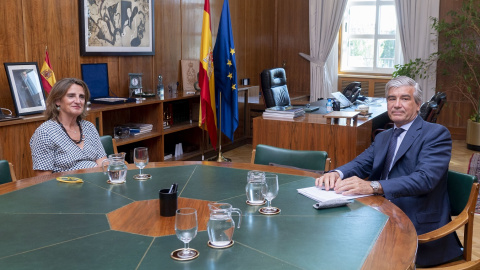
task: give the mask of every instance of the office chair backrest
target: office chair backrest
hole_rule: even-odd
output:
[[[255,151],[254,164],[268,165],[273,164],[284,165],[294,167],[301,169],[320,171],[325,171],[326,163],[330,161],[327,152],[321,151],[313,151],[293,150],[281,148],[260,144],[258,144]]]
[[[437,105],[436,103],[432,101],[428,101],[423,103],[420,108],[419,115],[422,119],[428,122],[433,122],[434,118],[436,120]]]
[[[266,69],[262,71],[261,76],[261,84],[263,96],[266,108],[277,106],[290,106],[291,104],[287,86],[286,81],[286,74],[284,68],[276,68],[272,69]]]
[[[0,184],[2,184],[14,181],[15,179],[14,175],[12,178],[13,169],[13,166],[6,160],[0,160]]]
[[[437,106],[436,112],[434,116],[432,117],[431,121],[432,123],[436,123],[438,115],[439,115],[443,107],[446,102],[446,98],[447,98],[446,94],[442,92],[438,92],[434,95],[433,95],[430,101],[435,102]]]
[[[107,157],[112,154],[117,153],[116,145],[114,145],[114,142],[112,136],[108,135],[106,135],[100,137],[101,142],[107,155]]]
[[[448,175],[447,186],[451,209],[451,215],[456,216],[462,212],[467,204],[473,183],[478,182],[478,180],[476,176],[458,172],[449,170]]]

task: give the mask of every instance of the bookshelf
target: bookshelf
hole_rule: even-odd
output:
[[[113,135],[115,126],[128,123],[142,123],[153,124],[153,130],[147,133],[116,140],[117,147],[120,152],[126,152],[128,157],[135,147],[144,146],[149,148],[149,157],[151,162],[164,161],[164,156],[177,143],[182,142],[184,149],[184,155],[171,160],[183,160],[194,157],[200,154],[201,130],[198,126],[198,114],[192,113],[192,108],[197,108],[200,100],[199,95],[191,95],[185,96],[180,92],[176,97],[166,94],[164,100],[154,97],[135,103],[118,104],[114,105],[96,104],[91,105],[86,120],[92,122],[97,128],[100,135]],[[31,137],[38,126],[47,120],[42,114],[26,116],[18,120],[0,122],[0,159],[4,159],[13,163],[17,179],[21,179],[34,176],[29,143]],[[172,124],[170,128],[163,130],[163,113],[165,107],[170,107],[178,114],[183,114],[183,121]]]

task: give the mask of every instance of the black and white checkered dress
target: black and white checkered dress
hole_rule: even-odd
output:
[[[62,129],[59,123],[53,120],[48,120],[42,124],[37,128],[30,141],[30,145],[32,154],[33,166],[33,170],[44,170],[57,172],[96,167],[96,160],[106,156],[105,151],[101,143],[98,132],[93,124],[83,119],[80,123],[83,131],[84,139],[84,145],[83,149],[73,142],[67,134]]]

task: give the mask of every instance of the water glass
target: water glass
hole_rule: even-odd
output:
[[[175,227],[175,231],[178,239],[184,243],[184,248],[176,254],[182,259],[188,259],[192,258],[199,253],[195,250],[189,248],[189,242],[196,236],[198,227],[197,217],[197,213],[196,209],[190,208],[181,208],[176,211]]]
[[[133,176],[134,179],[139,180],[145,180],[151,178],[151,175],[142,173],[142,169],[147,165],[149,160],[148,153],[148,148],[144,147],[139,147],[134,149],[134,162],[136,166],[140,169],[139,174]]]
[[[271,206],[271,202],[278,194],[279,189],[278,180],[278,175],[274,174],[266,174],[265,176],[265,180],[264,184],[261,189],[261,192],[267,201],[267,206],[260,209],[260,213],[267,214],[275,214],[280,212],[279,208],[273,207]]]

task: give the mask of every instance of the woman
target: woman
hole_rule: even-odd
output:
[[[46,102],[46,109],[45,114],[48,120],[38,127],[30,140],[30,144],[32,155],[33,165],[36,175],[41,175],[64,171],[101,166],[102,161],[106,158],[106,154],[100,140],[99,135],[94,125],[87,121],[83,120],[87,113],[85,103],[89,99],[90,95],[87,85],[82,80],[74,78],[66,78],[57,82],[51,90]]]

